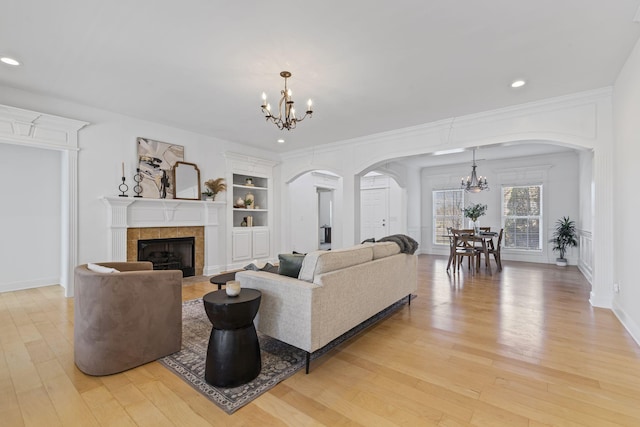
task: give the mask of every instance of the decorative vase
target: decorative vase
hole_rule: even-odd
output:
[[[245,196],[245,204],[247,209],[253,209],[254,207],[254,195],[251,193],[247,193]]]
[[[240,294],[241,290],[241,285],[239,281],[228,281],[225,286],[225,290],[227,295],[230,297],[236,297]]]

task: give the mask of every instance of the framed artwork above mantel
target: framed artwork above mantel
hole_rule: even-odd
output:
[[[173,180],[173,169],[176,163],[184,161],[184,146],[177,145],[145,138],[137,137],[137,150],[139,163],[138,167],[142,180],[140,184],[142,188],[141,196],[145,198],[164,199],[173,199],[175,196],[175,186]]]

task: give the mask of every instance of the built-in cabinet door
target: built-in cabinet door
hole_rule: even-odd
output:
[[[268,258],[270,253],[269,229],[265,227],[255,228],[248,227],[234,229],[232,233],[233,245],[232,244],[233,252],[233,261],[239,261]]]
[[[257,259],[269,257],[269,231],[268,227],[263,229],[254,229],[252,235],[253,233],[253,257]]]
[[[248,260],[252,258],[252,234],[250,229],[241,229],[237,230],[233,230],[232,235],[233,242],[232,247],[233,252],[232,255],[233,261]]]

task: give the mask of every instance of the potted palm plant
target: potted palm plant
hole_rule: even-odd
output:
[[[567,266],[567,261],[564,256],[568,248],[577,246],[578,242],[575,226],[575,222],[568,217],[563,217],[556,222],[556,227],[552,237],[549,241],[549,243],[553,243],[553,250],[559,253],[560,257],[556,259],[556,265],[561,266]]]

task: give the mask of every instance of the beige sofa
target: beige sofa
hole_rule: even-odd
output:
[[[261,271],[246,271],[237,273],[236,277],[243,287],[258,289],[262,292],[261,306],[255,320],[257,329],[262,333],[307,351],[307,374],[309,369],[309,355],[364,321],[396,302],[407,297],[417,289],[417,273],[416,256],[400,253],[400,248],[396,243],[385,242],[359,245],[339,250],[311,252],[305,256],[298,278],[294,278]]]
[[[75,267],[74,330],[74,359],[78,368],[88,375],[107,375],[117,373],[144,364],[180,350],[182,338],[182,272],[178,270],[152,270],[151,262],[110,262],[99,265],[119,271],[108,273],[91,271],[86,264]]]

